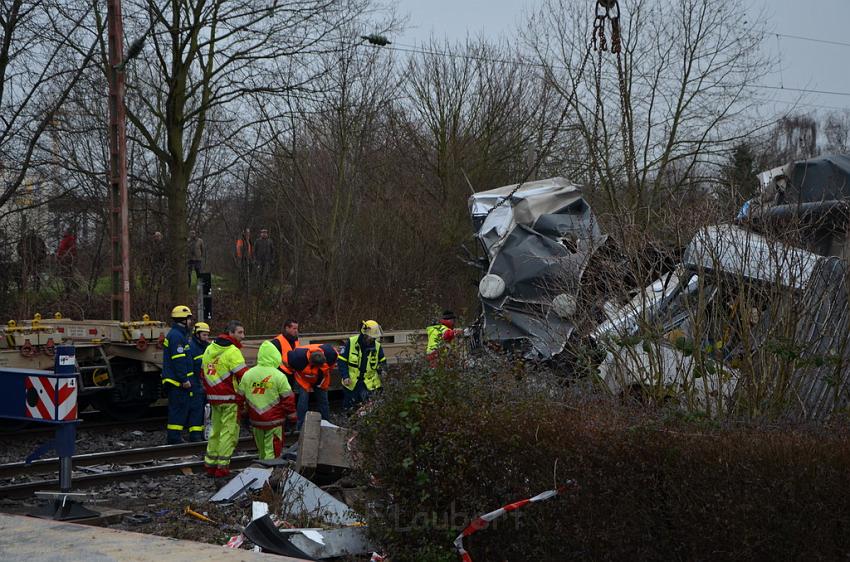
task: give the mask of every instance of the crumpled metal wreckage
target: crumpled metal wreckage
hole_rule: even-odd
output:
[[[658,279],[621,308],[605,306],[607,319],[592,332],[591,339],[604,347],[607,353],[599,368],[599,375],[612,393],[621,394],[637,388],[665,388],[671,395],[688,394],[701,409],[706,409],[710,399],[727,401],[733,398],[739,374],[726,360],[733,355],[735,343],[706,332],[709,322],[696,320],[700,315],[699,307],[724,306],[719,288],[726,279],[727,284],[778,287],[800,293],[808,286],[816,269],[825,258],[808,251],[781,243],[735,225],[709,226],[699,231],[686,248],[682,262],[675,270]],[[713,345],[725,346],[702,364],[694,359],[691,347]],[[757,337],[767,329],[765,317],[761,326],[753,326]],[[645,331],[664,335],[651,341],[643,337]],[[752,311],[753,322],[758,322],[760,311]]]
[[[612,393],[621,394],[637,387],[667,388],[672,394],[685,392],[703,408],[709,400],[733,398],[739,376],[728,349],[712,354],[710,377],[681,344],[684,339],[701,346],[714,337],[693,322],[701,307],[724,306],[721,286],[731,279],[757,289],[771,287],[786,290],[800,305],[796,341],[810,349],[840,349],[850,365],[850,345],[844,345],[850,325],[847,284],[839,281],[848,269],[850,205],[850,156],[836,155],[795,162],[760,174],[761,190],[733,224],[713,225],[698,231],[687,247],[680,264],[641,290],[636,290],[628,303],[606,302],[601,308],[604,319],[585,336],[606,353],[597,372]],[[527,358],[548,359],[562,352],[575,328],[576,295],[591,256],[607,241],[579,187],[560,177],[476,193],[468,201],[477,239],[485,254],[478,296],[483,310],[478,327],[480,340],[510,346],[520,343]],[[793,375],[801,398],[799,417],[826,417],[835,405],[850,404],[850,376],[843,384],[849,388],[840,396],[823,390],[833,363],[818,367],[798,368]],[[792,218],[799,218],[800,247],[781,242],[766,232]],[[772,319],[752,310],[755,338],[767,338]],[[839,336],[824,329],[824,317],[834,318]],[[648,331],[664,337],[646,337]]]
[[[583,197],[580,187],[561,177],[548,179],[506,186],[472,195],[469,199],[469,209],[476,235],[485,255],[482,267],[486,271],[479,283],[479,298],[482,308],[479,335],[483,342],[495,342],[507,346],[522,344],[527,358],[548,359],[562,352],[575,327],[571,319],[576,310],[576,295],[590,257],[606,240],[589,205]]]

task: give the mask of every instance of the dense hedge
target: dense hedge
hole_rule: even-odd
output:
[[[475,560],[643,559],[648,560],[836,559],[850,554],[850,445],[844,428],[720,426],[706,420],[623,405],[562,385],[545,374],[501,363],[495,368],[429,370],[420,367],[387,384],[382,396],[357,423],[356,448],[363,477],[373,486],[369,527],[396,560],[456,560],[451,541],[472,517],[572,480],[579,484],[558,499],[526,507],[465,541]]]

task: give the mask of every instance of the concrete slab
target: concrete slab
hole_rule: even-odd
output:
[[[179,562],[190,560],[194,562],[251,562],[255,561],[302,562],[296,558],[231,549],[213,545],[64,522],[57,522],[34,518],[4,514],[0,515],[0,557],[5,562],[29,562],[36,560],[43,562],[138,562],[146,561]]]
[[[132,511],[123,510],[100,505],[90,506],[90,507],[98,512],[98,516],[93,518],[74,520],[75,523],[97,526],[103,526],[114,523],[120,522],[124,517],[132,515]]]

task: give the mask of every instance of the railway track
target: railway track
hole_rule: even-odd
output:
[[[163,415],[132,420],[105,420],[99,419],[91,420],[84,418],[78,426],[77,431],[86,430],[136,430],[151,431],[160,429],[164,430],[167,418]],[[21,428],[16,428],[10,424],[5,430],[0,430],[0,439],[9,440],[23,440],[31,437],[50,436],[55,432],[55,426],[48,424],[40,424],[33,422],[28,426]]]
[[[73,488],[77,490],[108,482],[134,480],[146,475],[174,472],[203,467],[202,455],[207,442],[198,442],[101,452],[74,456]],[[58,474],[59,458],[51,458],[33,462],[29,465],[19,462],[0,465],[0,481],[7,480],[0,487],[0,497],[24,497],[39,491],[59,488]],[[232,468],[241,468],[256,460],[254,441],[252,437],[242,437],[237,444],[237,452],[231,461]],[[287,434],[289,442],[298,437],[296,433]],[[25,477],[25,481],[18,480]]]

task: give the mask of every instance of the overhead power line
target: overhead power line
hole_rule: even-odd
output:
[[[548,65],[517,59],[505,59],[459,53],[455,53],[419,48],[410,45],[398,44],[395,46],[388,46],[380,48],[409,53],[438,56],[448,58],[459,58],[481,62],[488,62],[502,64],[509,64],[539,68],[547,67],[560,70],[567,70],[564,65]],[[780,85],[776,86],[765,84],[749,84],[744,87],[780,91],[784,90],[793,92],[850,97],[850,92],[846,91],[824,90]],[[647,77],[651,76],[637,74],[636,76]]]
[[[774,33],[775,36],[781,37],[817,43],[833,45],[837,46],[850,47],[850,42],[846,42],[833,40],[820,39],[811,37],[790,34],[778,33]]]

